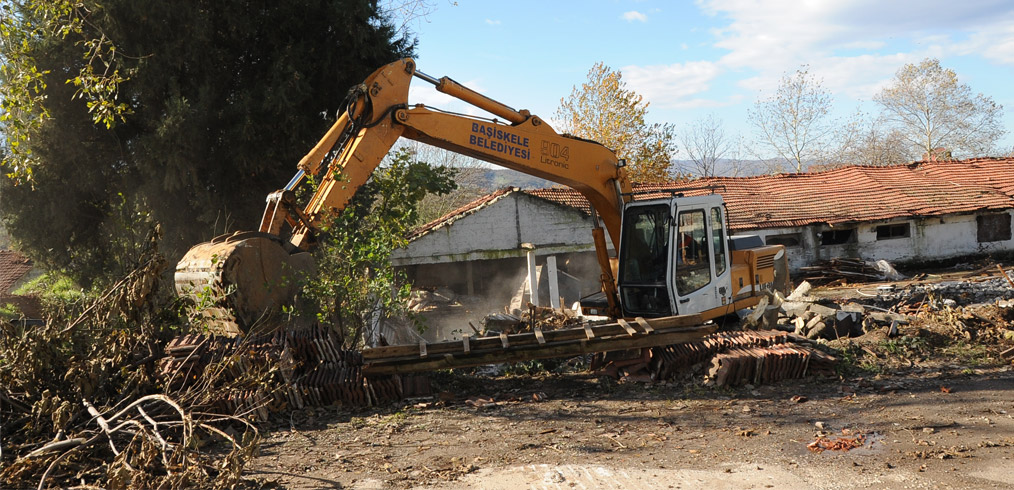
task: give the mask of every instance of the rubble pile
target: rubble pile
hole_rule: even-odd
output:
[[[507,313],[496,313],[488,315],[482,320],[483,330],[477,333],[481,335],[488,335],[494,332],[511,334],[531,332],[537,329],[544,331],[549,331],[576,327],[585,323],[573,311],[566,309],[556,309],[549,307],[539,307],[529,304],[529,308],[519,316]]]
[[[961,342],[999,354],[999,358],[1009,361],[1014,359],[1014,283],[1003,268],[994,265],[956,279],[922,279],[896,283],[883,283],[826,289],[817,297],[810,295],[812,286],[806,280],[788,297],[775,294],[763,300],[757,308],[742,320],[746,328],[776,329],[790,332],[809,339],[836,345],[843,339],[863,337],[875,331],[874,342],[885,342],[891,338],[900,338],[901,342],[890,343],[887,348],[895,351],[902,346],[907,354],[919,349],[919,357],[932,356],[931,348]],[[984,271],[995,275],[982,277]]]
[[[835,258],[820,262],[814,265],[801,267],[800,272],[805,279],[814,284],[823,284],[865,282],[883,280],[898,280],[904,278],[890,264],[883,260],[872,262],[851,258]]]

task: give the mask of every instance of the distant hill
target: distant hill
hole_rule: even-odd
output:
[[[478,185],[487,190],[493,190],[510,186],[518,187],[522,189],[533,189],[551,187],[555,185],[560,185],[548,180],[536,177],[520,172],[512,170],[491,168],[492,169],[485,169],[480,175]]]

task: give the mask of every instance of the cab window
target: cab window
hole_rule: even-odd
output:
[[[715,259],[715,272],[717,276],[721,276],[725,272],[727,265],[725,251],[725,238],[723,232],[723,225],[721,209],[718,207],[711,208],[711,220],[713,248]]]
[[[707,238],[707,227],[705,211],[701,210],[682,211],[678,215],[678,223],[675,255],[675,287],[679,296],[684,296],[705,286],[711,281],[710,248]]]

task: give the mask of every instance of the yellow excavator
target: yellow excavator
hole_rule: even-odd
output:
[[[177,291],[203,305],[198,311],[218,334],[241,335],[265,315],[290,302],[296,292],[298,275],[313,270],[312,250],[322,221],[331,213],[340,212],[400,138],[411,139],[569,186],[582,194],[591,203],[594,226],[591,230],[601,271],[601,285],[605,298],[600,305],[585,308],[615,318],[654,318],[698,314],[703,321],[756,305],[764,291],[787,288],[787,270],[783,246],[765,246],[757,239],[727,237],[727,213],[721,196],[635,195],[626,174],[625,162],[600,143],[559,133],[539,117],[488,98],[446,77],[436,79],[417,70],[413,59],[402,59],[379,68],[352,90],[336,123],[298,164],[298,172],[284,188],[269,195],[259,231],[227,234],[193,247],[178,264],[175,276]],[[408,105],[409,86],[414,77],[434,85],[436,89],[496,116],[488,119],[439,111],[420,104]],[[311,175],[320,183],[304,208],[296,204],[295,188]],[[618,244],[616,258],[609,255],[606,235],[613,244]]]

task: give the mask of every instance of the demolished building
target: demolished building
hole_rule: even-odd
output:
[[[638,199],[675,193],[691,196],[713,193],[722,194],[727,205],[729,234],[760,236],[764,243],[785,245],[792,271],[829,259],[843,257],[898,263],[927,261],[1014,250],[1011,227],[1014,207],[1014,158],[979,158],[957,161],[931,161],[881,167],[851,166],[819,172],[737,177],[713,177],[680,182],[634,185]],[[448,287],[460,293],[483,294],[496,284],[515,281],[524,268],[525,244],[533,244],[538,256],[564,255],[568,273],[583,278],[582,284],[594,290],[597,278],[590,230],[592,226],[589,203],[573,189],[557,188],[522,191],[514,187],[496,191],[415,230],[408,247],[395,253],[395,264],[404,268],[418,285]],[[510,271],[508,278],[497,271]]]

